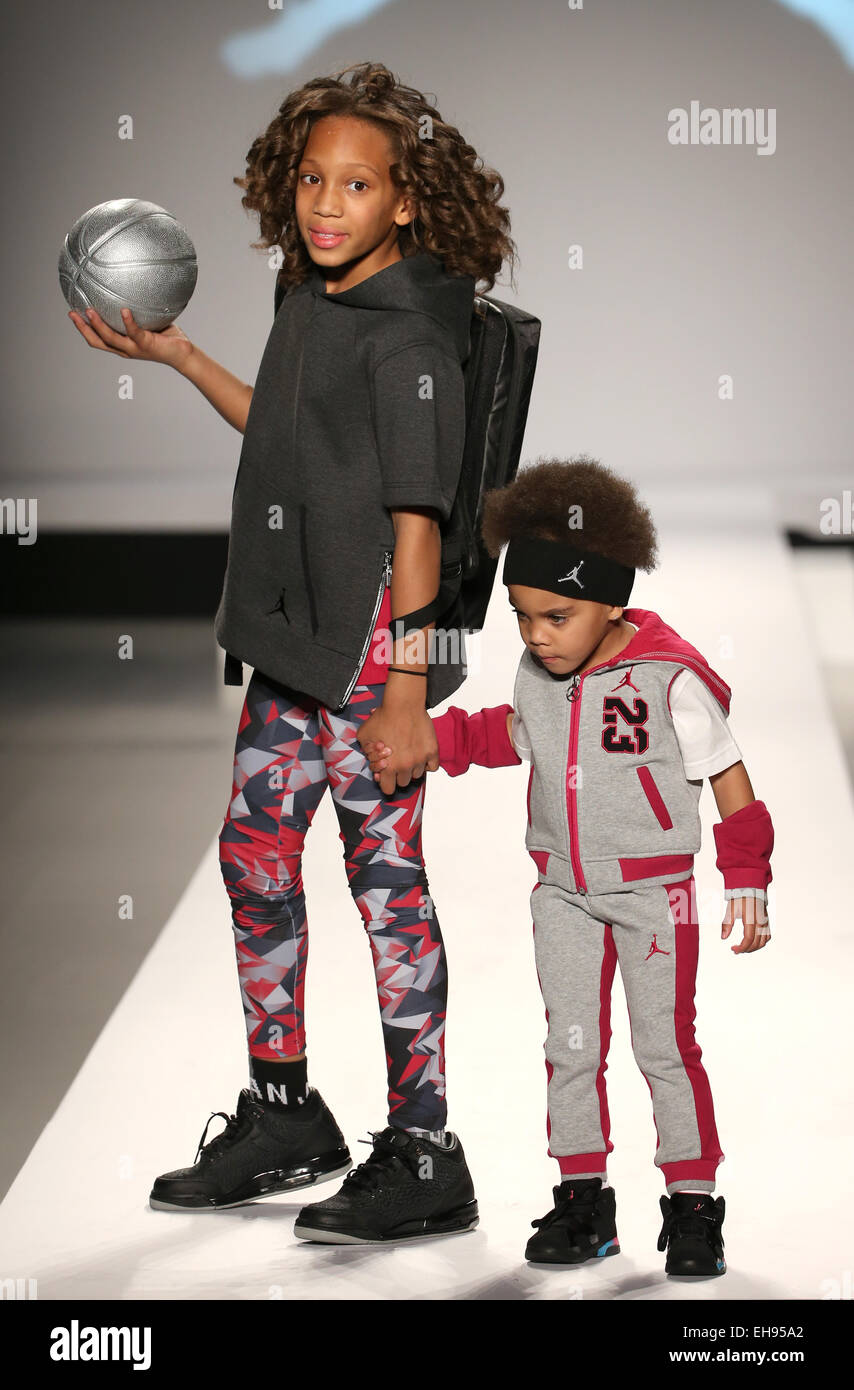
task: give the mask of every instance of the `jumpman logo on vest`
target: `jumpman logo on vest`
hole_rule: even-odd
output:
[[[561,582],[568,580],[577,583],[582,590],[584,586],[578,577],[579,571],[585,562],[582,558],[566,575],[559,577],[557,582]]]
[[[631,672],[634,666],[630,666],[617,686],[613,687],[612,691],[618,690],[625,685],[631,686],[632,689],[639,691],[639,688],[631,681]]]
[[[669,951],[662,950],[657,944],[657,934],[653,934],[648,953],[644,960],[647,960],[656,953],[670,955]]]

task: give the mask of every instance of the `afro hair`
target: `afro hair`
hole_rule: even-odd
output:
[[[588,550],[635,569],[652,570],[657,564],[657,536],[651,514],[638,498],[634,485],[584,453],[569,460],[541,459],[519,471],[511,484],[484,493],[481,532],[488,555],[497,558],[504,543],[517,536],[569,542],[580,549]]]

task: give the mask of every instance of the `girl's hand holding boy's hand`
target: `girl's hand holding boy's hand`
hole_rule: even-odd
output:
[[[399,709],[387,710],[380,705],[363,724],[357,737],[369,761],[373,775],[384,794],[389,795],[399,786],[404,786],[428,770],[435,771],[439,768],[438,743],[431,718],[424,709]]]
[[[731,933],[737,917],[742,920],[744,926],[742,942],[731,947],[733,953],[746,953],[758,950],[766,945],[771,936],[765,902],[761,899],[750,896],[726,899],[726,910],[721,932],[722,939],[727,939]]]
[[[125,358],[162,362],[180,370],[193,350],[193,343],[175,323],[157,332],[141,328],[136,324],[130,309],[124,307],[121,311],[125,326],[126,337],[110,328],[94,309],[89,309],[85,315],[70,309],[68,316],[90,346],[102,351],[108,351]]]

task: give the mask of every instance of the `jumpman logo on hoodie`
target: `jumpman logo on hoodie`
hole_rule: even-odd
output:
[[[620,689],[625,685],[631,686],[632,689],[639,691],[639,688],[635,685],[631,679],[631,673],[634,666],[630,666],[622,679],[616,686],[612,688],[612,692]]]
[[[290,622],[290,620],[285,609],[284,600],[286,589],[282,588],[277,602],[273,609],[269,610],[270,613],[281,612],[288,622]]]
[[[579,571],[585,562],[582,558],[566,575],[559,577],[558,582],[562,582],[566,580],[570,580],[578,584],[579,588],[583,589],[584,585],[578,577]]]
[[[672,954],[668,951],[662,950],[657,944],[657,934],[653,934],[649,950],[644,960],[648,960],[653,954],[658,953],[667,955]]]

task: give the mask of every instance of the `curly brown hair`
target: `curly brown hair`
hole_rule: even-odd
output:
[[[481,531],[488,554],[497,557],[503,544],[515,536],[565,541],[633,568],[651,571],[657,564],[657,533],[650,513],[638,497],[634,485],[584,453],[567,460],[541,458],[519,472],[511,484],[485,492]],[[580,507],[581,527],[574,526],[569,519],[569,508]]]
[[[402,195],[412,196],[417,210],[414,220],[399,229],[398,244],[403,257],[425,250],[441,259],[449,275],[469,275],[485,283],[482,293],[491,289],[505,259],[510,263],[512,285],[517,252],[509,233],[509,211],[499,203],[505,184],[496,170],[487,167],[455,127],[446,123],[421,92],[403,84],[381,63],[365,62],[342,69],[331,76],[314,78],[287,96],[274,119],[248,150],[246,176],[233,178],[234,183],[245,190],[241,205],[259,214],[261,240],[251,243],[255,250],[280,246],[284,255],[278,281],[288,287],[304,282],[313,264],[299,232],[294,213],[298,168],[312,126],[325,115],[347,115],[379,124],[389,139],[394,158],[389,174]],[[422,136],[421,129],[430,129],[429,137]],[[351,72],[349,84],[340,79]]]

